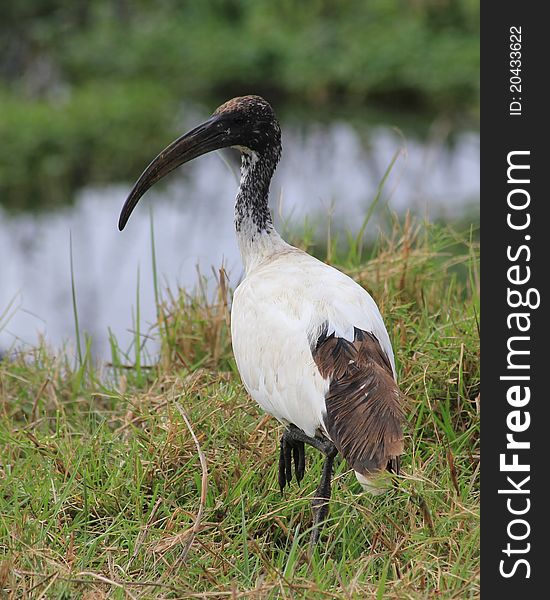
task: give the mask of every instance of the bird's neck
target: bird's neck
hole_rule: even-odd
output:
[[[278,159],[278,154],[271,160],[263,156],[248,152],[243,152],[242,157],[240,186],[237,194],[235,208],[235,226],[240,253],[247,273],[264,260],[288,247],[274,228],[268,204],[269,187]]]

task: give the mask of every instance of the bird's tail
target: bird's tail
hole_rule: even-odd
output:
[[[329,436],[345,459],[356,472],[359,480],[366,489],[378,494],[387,486],[381,485],[380,479],[386,470],[399,472],[399,457],[403,452],[404,445],[402,427],[404,416],[401,405],[402,395],[397,385],[389,359],[374,334],[355,328],[353,342],[333,335],[329,336],[324,335],[319,338],[313,356],[322,376],[330,379],[330,386],[325,398],[326,413],[324,417],[324,425]]]
[[[372,475],[368,477],[357,471],[355,473],[357,479],[365,491],[375,495],[380,495],[386,492],[390,489],[390,479],[385,472],[377,475],[379,476]]]
[[[404,441],[402,428],[403,412],[401,405],[402,395],[392,375],[383,367],[371,360],[350,365],[345,375],[337,381],[333,381],[325,400],[327,409],[325,425],[330,436],[340,452],[357,474],[358,479],[365,489],[374,493],[380,493],[387,487],[389,480],[389,472],[399,473],[399,457],[404,451]]]

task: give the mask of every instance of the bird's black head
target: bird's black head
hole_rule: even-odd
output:
[[[259,96],[249,95],[231,99],[217,108],[213,114],[213,118],[219,118],[228,128],[228,134],[235,139],[239,139],[238,143],[231,143],[232,146],[253,151],[261,155],[280,147],[281,139],[280,126],[273,110],[269,103]]]
[[[269,103],[259,96],[251,95],[232,99],[220,106],[207,121],[179,138],[166,147],[147,167],[133,187],[122,209],[119,220],[119,229],[123,230],[131,213],[139,200],[151,186],[179,166],[206,153],[226,147],[235,147],[247,154],[252,153],[264,158],[275,166],[279,158],[281,149],[281,136],[279,124]]]

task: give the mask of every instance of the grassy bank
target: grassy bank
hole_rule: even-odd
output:
[[[232,358],[228,333],[228,293],[222,282],[214,298],[165,292],[159,306],[158,334],[162,341],[161,355],[151,368],[142,363],[140,353],[125,357],[113,339],[112,365],[94,366],[86,359],[84,339],[81,362],[41,347],[20,355],[5,357],[0,364],[0,554],[0,586],[7,597],[104,598],[474,598],[478,596],[479,405],[478,246],[470,231],[407,222],[366,252],[352,242],[345,257],[330,250],[330,258],[369,289],[381,307],[395,350],[401,387],[408,397],[404,473],[394,490],[379,498],[359,493],[359,486],[343,462],[338,464],[330,515],[321,544],[310,559],[305,552],[311,520],[309,504],[320,474],[321,457],[308,449],[306,476],[300,488],[294,483],[281,498],[277,485],[276,466],[280,425],[262,414],[243,389]]]

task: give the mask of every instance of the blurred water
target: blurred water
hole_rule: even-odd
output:
[[[224,263],[233,287],[243,275],[233,230],[233,201],[237,187],[235,172],[215,153],[184,166],[165,187],[153,188],[137,208],[123,233],[117,232],[117,216],[132,183],[82,190],[73,206],[51,214],[9,216],[0,211],[0,350],[35,344],[41,334],[54,349],[66,342],[74,350],[74,324],[71,291],[69,237],[71,233],[80,329],[92,334],[94,354],[101,358],[109,358],[108,330],[109,326],[124,349],[132,342],[132,313],[135,309],[139,268],[141,327],[143,332],[154,320],[155,311],[151,255],[150,208],[153,208],[157,265],[161,286],[193,288],[197,280],[197,264],[206,275]],[[347,122],[334,122],[297,128],[283,126],[283,157],[271,188],[272,206],[279,222],[302,225],[306,216],[322,225],[330,212],[341,226],[357,230],[385,172],[397,152],[398,158],[384,186],[383,200],[400,213],[409,208],[418,213],[447,218],[459,216],[468,205],[479,202],[479,135],[475,132],[456,133],[449,145],[446,130],[434,130],[428,139],[418,140],[385,126],[370,128],[367,136]],[[154,354],[155,342],[151,341],[148,350]]]

